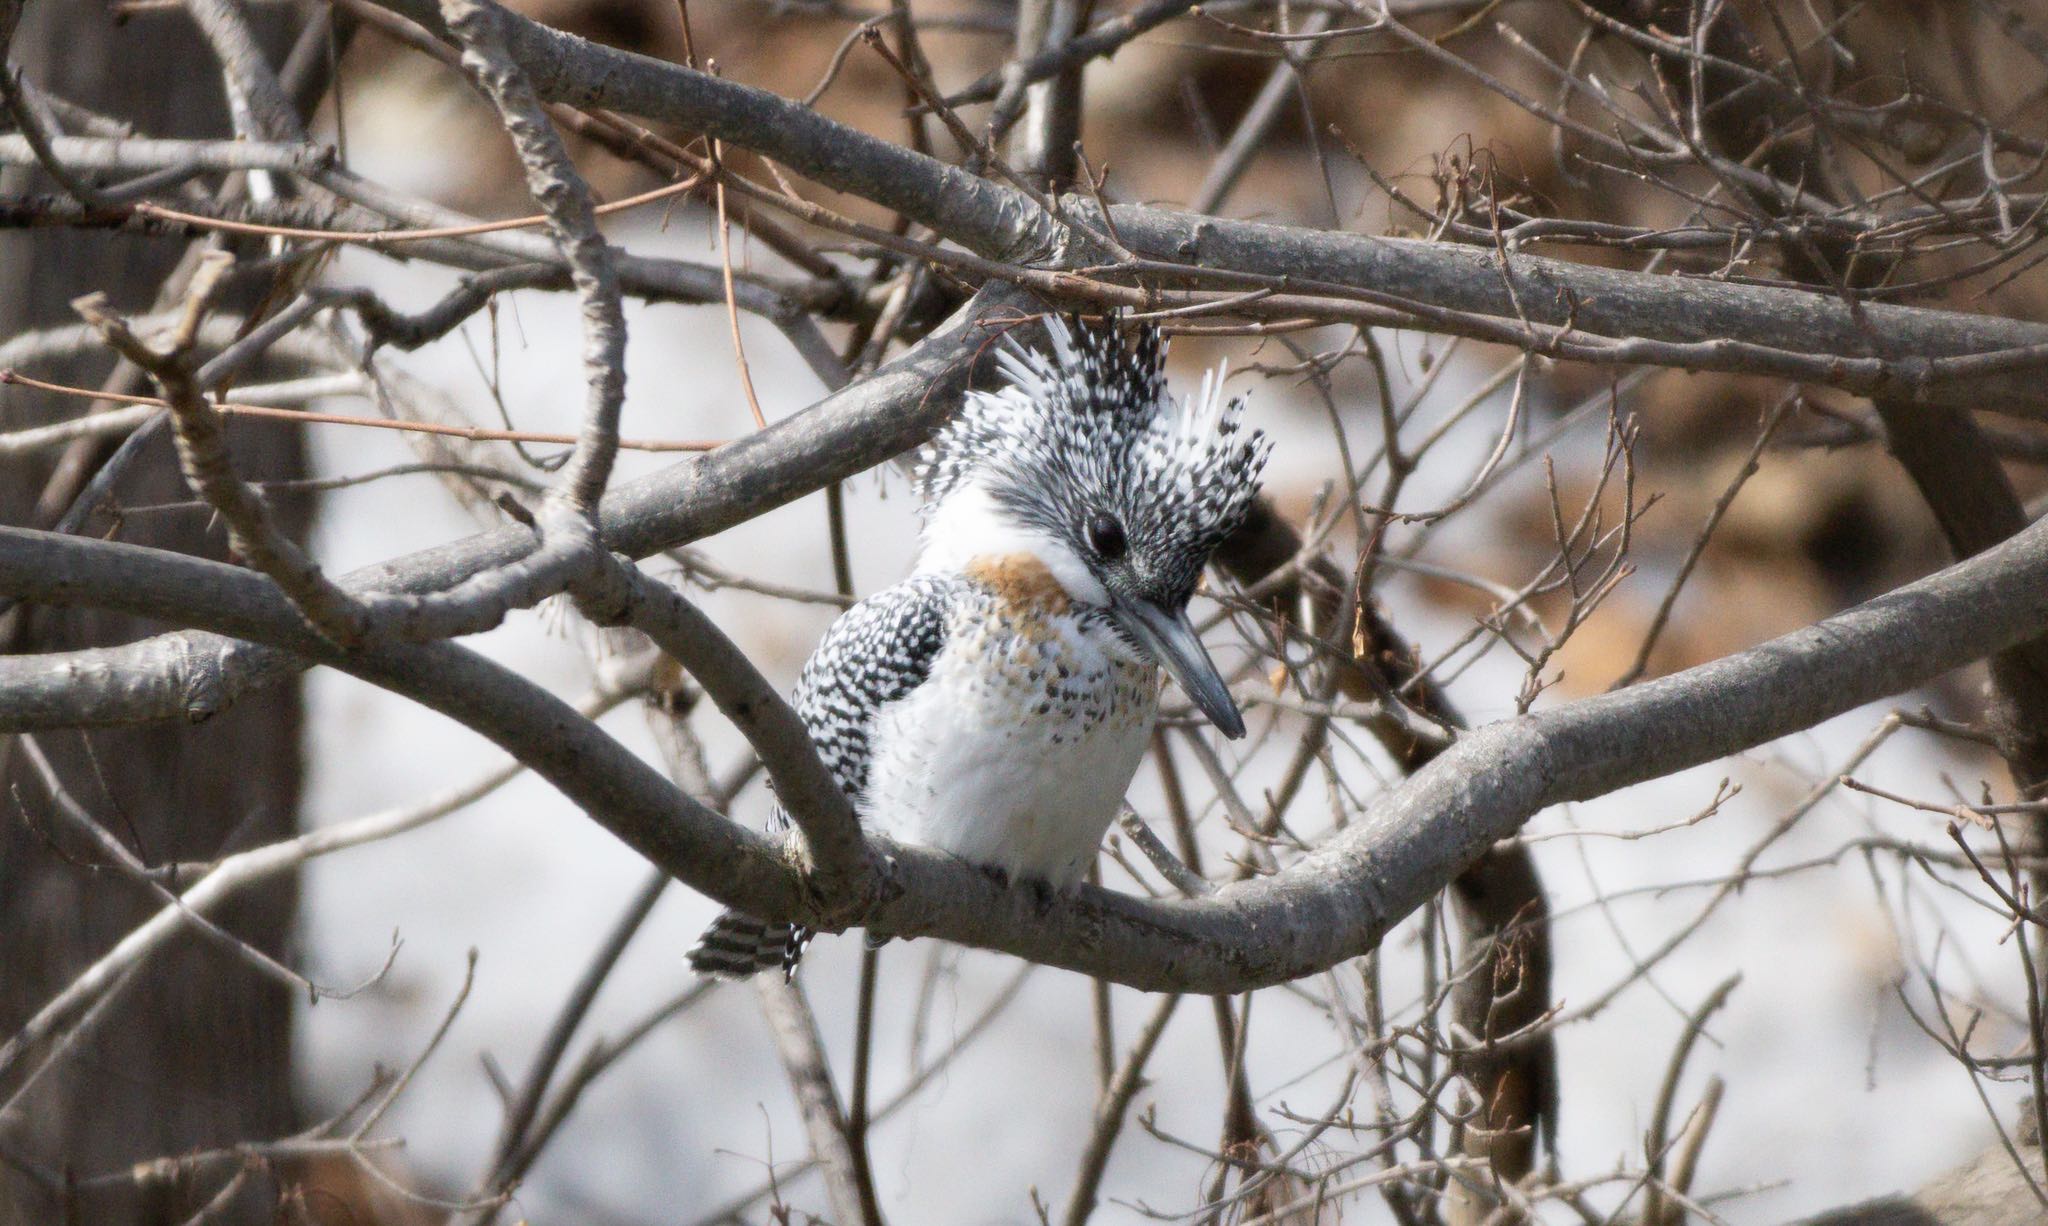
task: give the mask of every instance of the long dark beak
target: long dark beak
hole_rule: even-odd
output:
[[[1114,610],[1121,625],[1164,668],[1210,720],[1229,739],[1239,739],[1246,733],[1243,719],[1220,674],[1198,638],[1184,611],[1170,612],[1147,600],[1119,601]]]

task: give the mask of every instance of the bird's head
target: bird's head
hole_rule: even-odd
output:
[[[1242,523],[1255,497],[1270,444],[1262,432],[1240,428],[1242,399],[1224,400],[1222,369],[1205,374],[1199,392],[1176,401],[1167,394],[1164,377],[1165,348],[1155,328],[1143,324],[1127,339],[1114,318],[1100,323],[1054,316],[1046,318],[1050,352],[1028,349],[1005,335],[996,357],[1006,385],[996,392],[973,392],[923,456],[918,481],[927,511],[926,563],[963,565],[981,558],[1027,554],[1042,562],[1076,605],[1101,609],[1135,652],[1165,668],[1225,735],[1242,736],[1242,717],[1187,619],[1187,605],[1216,547]]]

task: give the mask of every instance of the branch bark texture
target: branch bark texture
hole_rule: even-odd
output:
[[[904,936],[941,936],[1145,988],[1227,994],[1301,977],[1372,950],[1391,928],[1543,807],[1612,792],[1775,739],[1910,687],[2040,633],[2048,621],[2048,524],[2039,524],[1970,560],[1758,647],[1636,687],[1486,726],[1464,737],[1321,848],[1285,870],[1190,900],[1147,900],[1085,888],[1053,908],[940,854],[877,840],[884,879],[853,921]],[[826,914],[770,845],[693,803],[641,760],[547,693],[456,645],[385,645],[345,654],[317,639],[272,584],[246,571],[142,548],[0,528],[0,592],[33,602],[143,610],[302,655],[361,676],[461,721],[511,751],[649,860],[722,903],[767,916],[842,927],[845,915]],[[0,711],[33,662],[0,661]]]
[[[1846,299],[1825,293],[1600,268],[1502,250],[1220,219],[1134,205],[1115,205],[1107,213],[1119,243],[1160,266],[1258,278],[1292,292],[1354,294],[1360,303],[1407,312],[1434,328],[1581,358],[1775,374],[1912,400],[2048,415],[2048,384],[2030,372],[2048,363],[2048,325]],[[1101,220],[1092,197],[1064,197],[1059,218],[1039,210],[1022,192],[838,123],[775,94],[662,61],[600,46],[518,17],[504,21],[506,47],[545,99],[620,111],[698,131],[766,156],[820,183],[887,207],[988,258],[1047,268],[1088,266],[1104,260],[1100,245],[1063,219]],[[433,29],[443,29],[432,0],[379,0],[387,7]]]

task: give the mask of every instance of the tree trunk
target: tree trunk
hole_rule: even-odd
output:
[[[58,1221],[150,1223],[181,1220],[199,1209],[236,1167],[228,1163],[211,1176],[86,1184],[147,1159],[282,1135],[294,1125],[290,1072],[292,993],[213,943],[187,936],[129,980],[77,1044],[54,1055],[39,1051],[0,1085],[0,1103],[21,1091],[24,1071],[50,1065],[0,1120],[0,1226]],[[196,861],[293,833],[297,824],[301,698],[295,685],[256,693],[205,724],[48,736],[39,741],[70,793],[147,864]],[[70,836],[20,746],[0,740],[0,781],[8,796],[0,844],[0,1034],[10,1034],[69,981],[161,905],[152,893],[103,866],[106,858]],[[154,135],[218,135],[231,131],[222,88],[190,17],[177,10],[147,10],[118,22],[110,6],[91,0],[43,0],[24,14],[9,57],[34,84]],[[75,322],[71,299],[104,290],[122,311],[150,310],[184,250],[172,240],[40,228],[0,235],[0,335]],[[91,442],[71,450],[0,461],[0,523],[50,527],[112,448]],[[22,607],[0,617],[0,651],[47,652],[127,641],[165,628],[139,619],[79,610]],[[224,535],[206,516],[181,510],[116,515],[102,509],[76,531],[223,558]],[[219,915],[222,928],[280,958],[292,932],[298,885],[288,877],[253,891]],[[189,499],[166,433],[153,440],[113,488],[112,506],[128,508]],[[271,479],[298,474],[304,460],[294,431],[257,427],[231,435],[243,473]],[[81,405],[10,387],[0,392],[0,419],[17,426],[79,413]],[[106,353],[34,365],[37,375],[101,388],[113,367]],[[270,1221],[275,1183],[250,1177],[222,1220]],[[275,63],[295,14],[274,8],[252,12]],[[59,190],[43,176],[7,173],[8,192]],[[282,498],[275,509],[291,531],[305,530],[304,506]]]

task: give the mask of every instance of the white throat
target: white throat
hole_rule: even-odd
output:
[[[916,570],[920,573],[959,573],[975,560],[1025,554],[1040,560],[1077,604],[1105,606],[1110,603],[1109,594],[1070,545],[1040,529],[1016,522],[981,485],[965,484],[952,491],[929,511]]]

